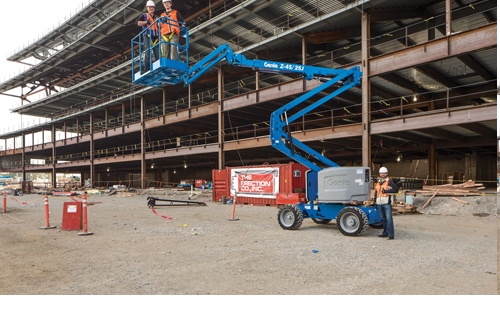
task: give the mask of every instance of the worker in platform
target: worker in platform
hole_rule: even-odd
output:
[[[152,54],[153,52],[153,62],[159,59],[158,53],[158,46],[154,47],[158,42],[159,33],[157,24],[153,24],[159,17],[155,13],[155,5],[154,1],[149,0],[146,4],[147,12],[140,15],[136,23],[140,27],[142,27],[143,35],[142,40],[145,54],[144,59],[144,71],[149,71],[150,67],[150,48],[153,47]]]
[[[163,21],[161,25],[161,37],[164,43],[162,43],[162,57],[171,58],[169,59],[178,60],[178,48],[180,33],[180,28],[184,21],[181,14],[176,10],[172,9],[172,0],[163,0],[163,4],[166,11],[161,14],[161,17],[167,17],[166,21]]]
[[[388,240],[394,240],[394,227],[392,213],[392,195],[399,192],[398,187],[391,178],[388,177],[388,169],[385,167],[381,167],[379,170],[380,179],[375,186],[375,191],[374,198],[375,202],[379,208],[383,222],[383,230],[379,237],[387,237]]]

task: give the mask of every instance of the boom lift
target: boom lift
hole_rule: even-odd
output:
[[[235,54],[227,44],[221,45],[189,69],[187,49],[189,45],[187,28],[183,28],[186,38],[186,45],[178,45],[180,58],[176,60],[161,58],[151,62],[149,72],[142,71],[143,66],[141,53],[153,51],[142,49],[142,33],[132,40],[132,82],[148,86],[158,86],[183,83],[186,87],[223,60],[233,66],[251,68],[262,72],[275,73],[295,73],[308,80],[316,79],[322,82],[319,86],[307,92],[273,112],[270,119],[270,137],[273,148],[309,168],[306,178],[306,201],[282,206],[278,213],[278,221],[281,227],[289,230],[298,229],[305,218],[311,218],[316,224],[326,224],[335,219],[339,230],[346,236],[357,236],[369,226],[377,229],[382,227],[380,212],[376,205],[364,206],[363,202],[370,199],[370,191],[371,173],[369,167],[341,167],[292,136],[289,124],[299,119],[316,108],[349,89],[360,84],[362,74],[359,67],[353,67],[349,69],[335,69],[257,59],[251,61],[241,54]],[[299,105],[320,94],[322,95],[316,101],[297,111]],[[139,48],[139,56],[134,56],[134,48]],[[160,19],[157,24],[171,24]],[[160,44],[164,42],[160,38]]]

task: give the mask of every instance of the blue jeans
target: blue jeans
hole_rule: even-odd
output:
[[[154,62],[158,60],[159,47],[157,43],[154,47],[152,45],[152,40],[147,36],[143,36],[143,51],[145,55],[143,64],[144,66],[142,70],[144,72],[146,72],[150,70],[150,52],[152,51],[153,57],[152,62]],[[151,46],[152,48],[153,47],[152,50],[150,50]]]
[[[392,215],[392,205],[390,204],[380,204],[382,205],[378,205],[382,219],[383,225],[383,234],[387,234],[389,238],[390,237],[394,237],[394,227]]]

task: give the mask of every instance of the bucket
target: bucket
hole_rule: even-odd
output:
[[[226,204],[226,196],[222,196],[222,200],[221,198],[222,204]]]
[[[413,204],[413,197],[414,199],[413,195],[406,195],[406,200],[404,201],[408,204],[414,205]]]

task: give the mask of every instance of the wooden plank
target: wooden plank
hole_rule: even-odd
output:
[[[437,194],[440,190],[438,189],[432,196],[422,207],[423,208],[425,208],[430,202]]]
[[[482,195],[481,193],[467,192],[460,193],[455,191],[444,191],[440,190],[438,194],[438,196],[478,196]],[[417,194],[424,195],[433,195],[434,193],[435,192],[427,191],[421,191],[417,190]]]
[[[462,200],[460,200],[454,197],[450,198],[456,201],[460,202],[466,205],[468,205],[468,202],[466,202]]]

